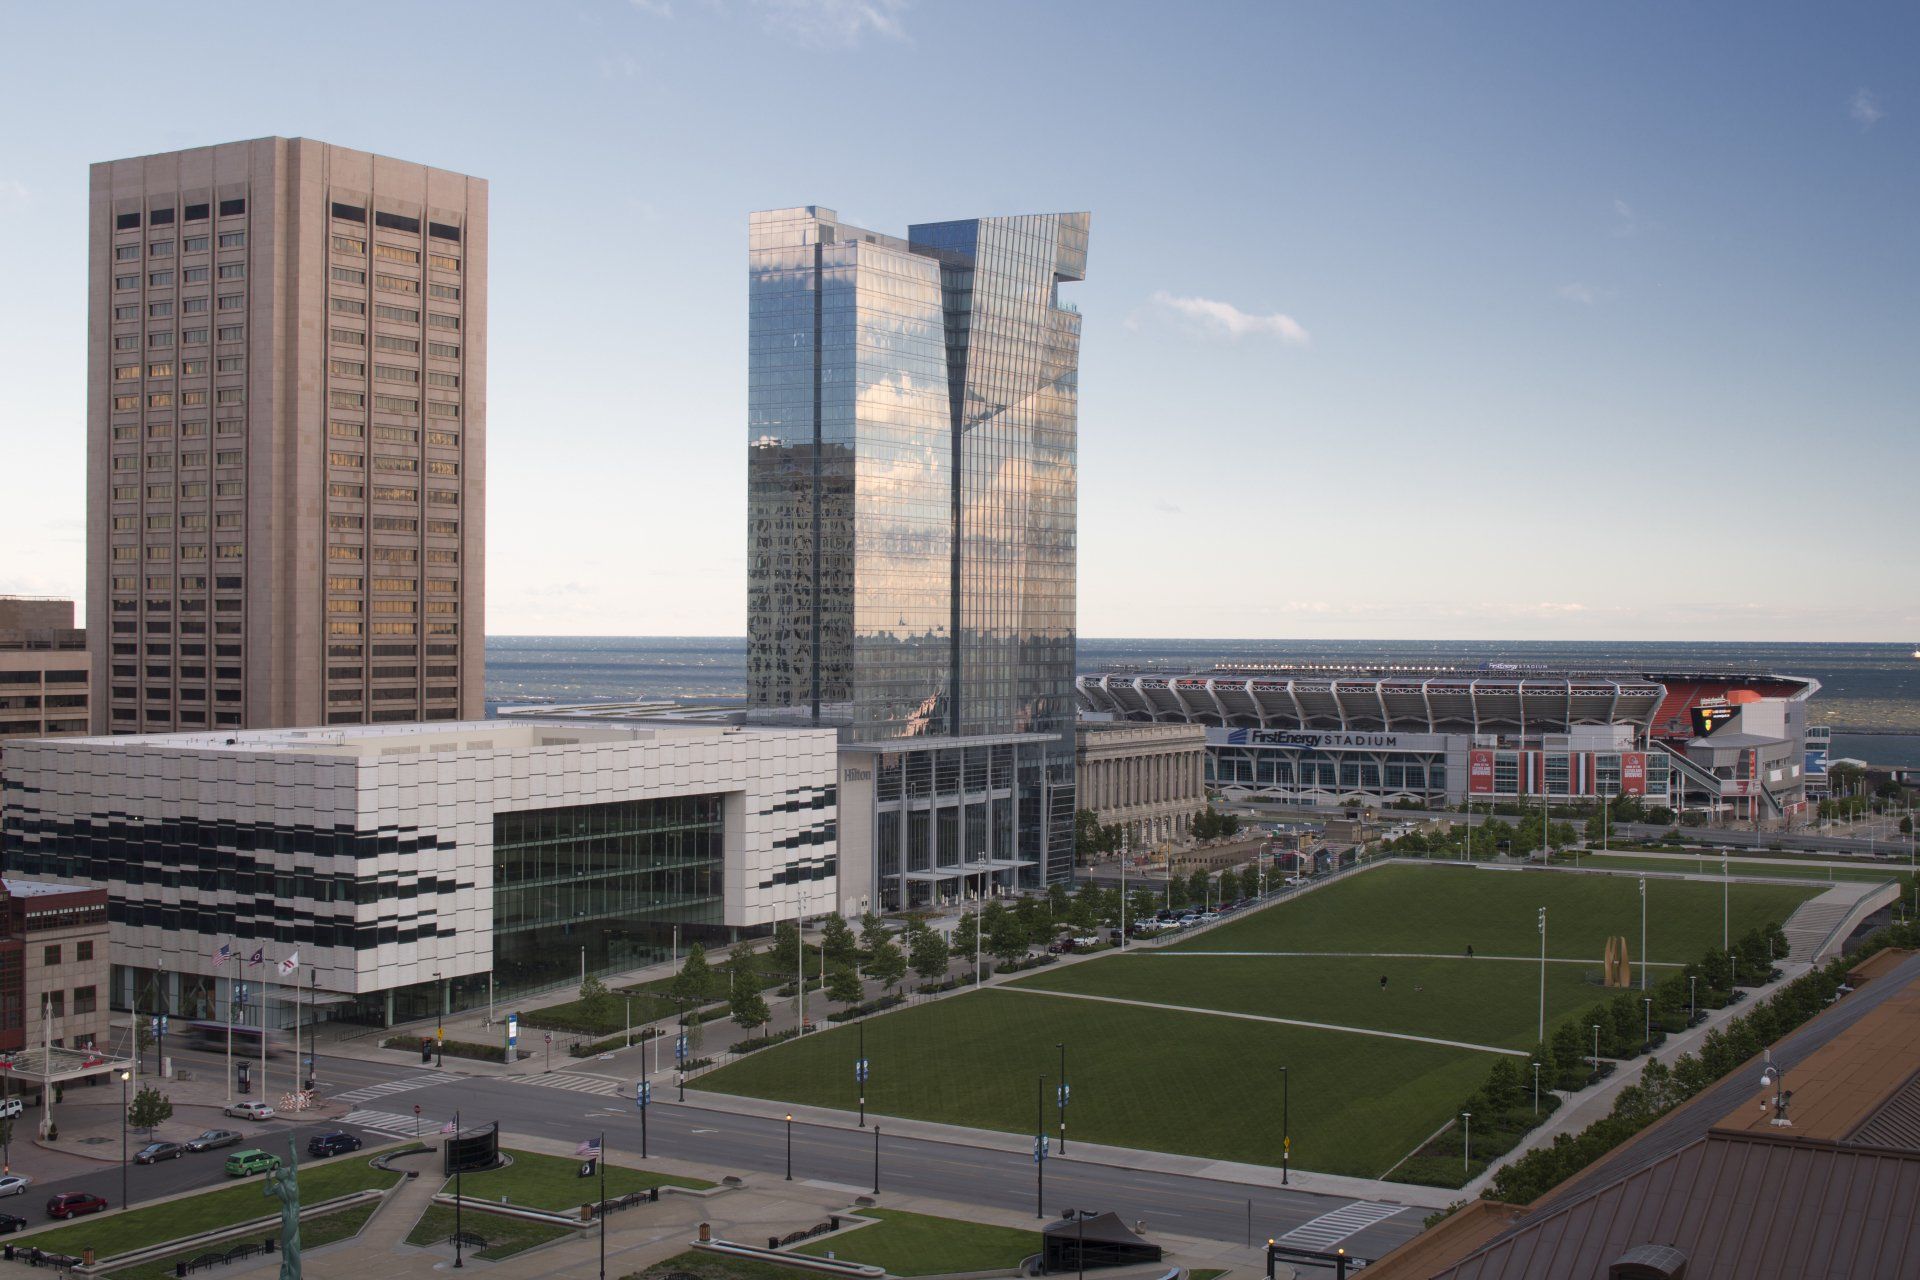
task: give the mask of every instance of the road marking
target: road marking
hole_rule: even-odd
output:
[[[394,1136],[409,1137],[437,1132],[440,1122],[423,1116],[419,1117],[374,1110],[351,1110],[340,1123],[386,1132]]]
[[[1264,1023],[1340,1032],[1520,1057],[1530,1057],[1530,1051],[1403,1033],[1232,1011],[1198,1008],[1173,1004],[1053,990],[1039,987],[1005,986],[997,989],[1015,993],[1083,1000],[1175,1012],[1240,1019]]]
[[[1369,1227],[1404,1211],[1406,1206],[1357,1201],[1315,1218],[1277,1238],[1282,1243],[1308,1249],[1325,1250]]]
[[[455,1077],[433,1074],[414,1076],[370,1085],[333,1095],[333,1100],[350,1103],[366,1102],[385,1096],[450,1083]]]
[[[1244,958],[1325,958],[1469,960],[1463,953],[1392,953],[1358,952],[1156,950],[1131,953],[1140,956],[1177,958],[1182,957]],[[1471,960],[1503,961],[1539,964],[1540,956],[1512,956],[1476,954]],[[1577,964],[1599,969],[1599,962],[1578,958],[1547,957],[1550,964]],[[1682,967],[1676,962],[1649,962],[1650,967]]]
[[[621,1081],[602,1076],[565,1073],[554,1073],[529,1076],[516,1076],[504,1077],[505,1082],[575,1091],[612,1097],[625,1095],[629,1088]]]

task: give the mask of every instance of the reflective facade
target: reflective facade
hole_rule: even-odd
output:
[[[1088,214],[1048,214],[915,225],[904,239],[844,225],[830,209],[811,206],[752,214],[749,251],[749,712],[754,719],[837,726],[849,745],[1036,735],[1016,746],[1005,808],[927,817],[929,831],[951,826],[954,842],[928,841],[930,867],[967,846],[980,866],[910,890],[902,881],[891,888],[902,901],[977,893],[995,884],[1068,878],[1072,843],[1078,312],[1059,301],[1059,284],[1084,278]],[[964,832],[1010,833],[975,852]]]

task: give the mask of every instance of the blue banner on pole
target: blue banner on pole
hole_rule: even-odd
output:
[[[1034,1147],[1034,1162],[1037,1164],[1049,1157],[1049,1140],[1045,1135],[1036,1137]]]
[[[1064,1109],[1070,1102],[1070,1085],[1063,1084],[1057,1087],[1057,1095],[1058,1105],[1060,1109]]]
[[[869,1074],[868,1059],[862,1058],[856,1061],[855,1072],[856,1081],[862,1083],[867,1081]]]
[[[688,1035],[682,1034],[676,1038],[674,1049],[674,1055],[677,1061],[683,1061],[687,1058],[689,1050]]]
[[[650,1104],[651,1086],[650,1081],[640,1081],[636,1087],[636,1099],[637,1109],[643,1110]]]

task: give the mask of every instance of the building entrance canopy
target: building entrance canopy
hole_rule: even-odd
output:
[[[14,1078],[38,1085],[54,1084],[107,1072],[115,1072],[131,1068],[130,1060],[97,1050],[60,1047],[34,1047],[0,1055],[0,1079]]]

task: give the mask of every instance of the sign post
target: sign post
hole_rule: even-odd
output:
[[[648,1152],[648,1136],[647,1115],[651,1097],[651,1082],[643,1079],[636,1085],[636,1105],[641,1117],[642,1125],[642,1159],[646,1159]]]

